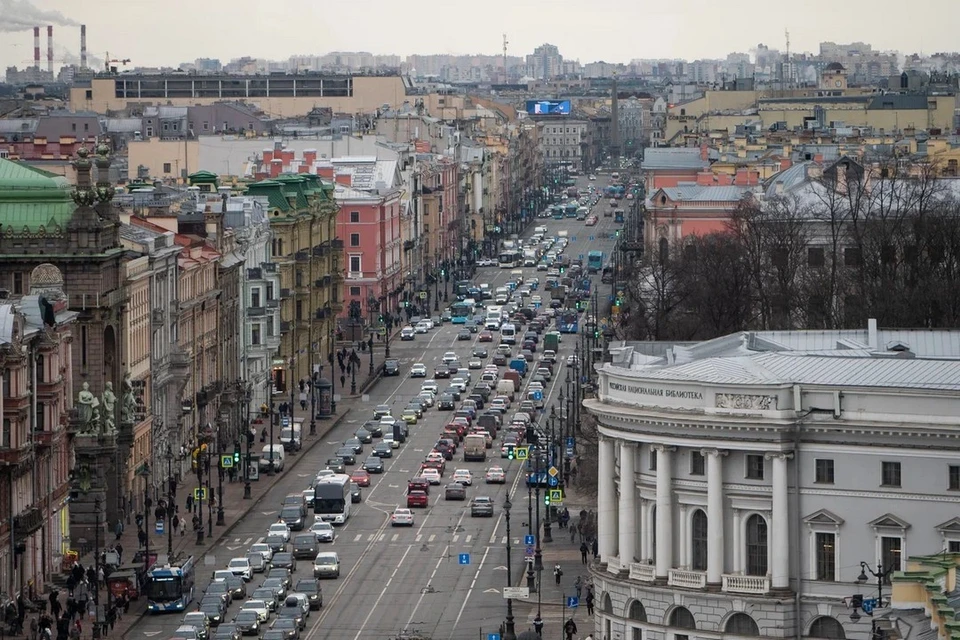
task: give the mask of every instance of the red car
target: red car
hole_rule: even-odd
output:
[[[429,495],[430,485],[426,479],[420,477],[409,479],[408,484],[408,492],[419,491]]]
[[[493,332],[486,330],[479,332],[478,342],[493,342]]]
[[[369,487],[371,478],[369,473],[362,469],[358,469],[353,471],[350,475],[351,481],[356,483],[359,487]]]
[[[416,490],[412,490],[408,492],[407,501],[407,507],[412,508],[416,507],[425,508],[428,506],[428,496],[424,491]]]

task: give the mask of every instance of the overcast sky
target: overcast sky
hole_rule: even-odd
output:
[[[564,58],[591,61],[626,62],[634,58],[720,58],[732,51],[747,52],[759,43],[784,50],[786,28],[790,31],[791,52],[817,51],[820,41],[871,43],[875,49],[930,53],[960,49],[954,32],[960,19],[960,0],[915,0],[909,4],[893,0],[804,0],[763,2],[691,0],[577,2],[573,0],[455,0],[440,3],[379,0],[331,3],[320,0],[149,0],[98,0],[84,4],[66,0],[0,0],[0,66],[27,66],[32,58],[32,25],[55,23],[55,57],[69,61],[79,53],[79,22],[87,24],[89,53],[102,59],[109,50],[111,58],[128,58],[142,66],[174,65],[200,57],[218,58],[223,62],[245,55],[282,60],[294,54],[321,54],[332,51],[365,51],[377,54],[501,54],[503,33],[507,34],[509,55],[525,55],[544,42],[557,45]],[[42,57],[46,60],[46,29],[42,31]]]

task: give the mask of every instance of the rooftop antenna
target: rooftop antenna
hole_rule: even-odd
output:
[[[507,38],[507,34],[503,34],[502,38],[503,58],[503,64],[504,84],[508,83],[507,58],[507,45],[509,44]]]
[[[792,81],[792,66],[790,60],[790,37],[789,30],[785,28],[786,49],[785,72],[786,77],[782,79],[787,82],[788,89],[791,85]]]

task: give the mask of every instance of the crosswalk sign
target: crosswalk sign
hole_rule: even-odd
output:
[[[549,491],[551,503],[558,503],[563,501],[563,489],[550,489]]]
[[[207,499],[207,492],[206,487],[198,487],[193,490],[195,500],[198,501]]]
[[[221,468],[225,469],[229,469],[233,467],[233,455],[221,455],[220,460],[220,464]]]
[[[516,459],[521,460],[525,460],[529,458],[529,447],[526,446],[522,447],[515,447],[515,455]]]

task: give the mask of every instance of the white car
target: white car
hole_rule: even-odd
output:
[[[431,326],[425,322],[421,321],[415,326],[414,330],[416,334],[426,334],[430,330]]]
[[[314,522],[310,529],[311,532],[314,533],[318,542],[334,542],[335,534],[333,526],[328,522],[318,520]]]
[[[455,362],[460,359],[454,351],[449,351],[444,353],[442,360],[444,364],[450,364],[451,362]]]
[[[421,391],[428,391],[436,395],[439,389],[437,382],[433,379],[428,379],[421,384]]]
[[[265,561],[269,563],[272,559],[273,555],[273,551],[269,544],[263,543],[256,543],[251,546],[249,552],[252,553],[260,553],[263,557]]]
[[[235,576],[241,577],[244,581],[248,582],[252,579],[253,569],[249,561],[246,557],[238,557],[230,560],[227,567]]]
[[[468,360],[467,366],[468,364],[468,369],[473,370],[477,370],[483,368],[483,364],[482,360],[475,358]]]
[[[494,466],[487,469],[485,476],[485,480],[487,484],[501,484],[505,483],[506,479],[505,473],[502,467]]]
[[[468,486],[472,486],[472,475],[470,471],[466,469],[456,469],[451,479],[455,482],[458,482],[464,485]]]
[[[441,485],[441,476],[440,472],[436,469],[432,468],[426,468],[421,471],[419,475],[428,481],[432,485]]]
[[[240,609],[241,611],[246,610],[252,610],[256,612],[260,621],[265,623],[269,617],[269,608],[264,600],[250,599],[244,602]]]
[[[290,542],[290,529],[285,523],[279,522],[271,525],[268,530],[267,536],[274,535],[282,535],[285,542]]]
[[[416,399],[422,404],[426,407],[433,407],[435,402],[435,397],[433,392],[422,391],[417,395]]]
[[[415,363],[410,370],[410,378],[421,377],[426,377],[427,371],[425,364],[421,363]]]
[[[567,366],[574,366],[578,364],[578,358],[576,354],[572,354],[567,357],[566,362]]]
[[[398,508],[393,513],[391,517],[391,526],[414,526],[414,516],[412,510],[405,508]]]
[[[467,388],[467,384],[465,379],[459,377],[453,378],[450,382],[450,387],[458,389],[461,393],[465,393]]]

